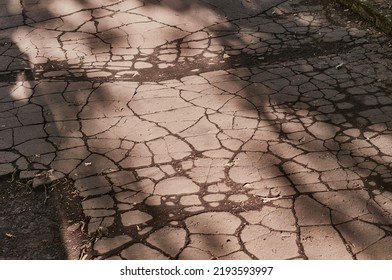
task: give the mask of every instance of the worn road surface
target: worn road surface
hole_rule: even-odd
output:
[[[392,259],[392,57],[391,38],[360,22],[342,7],[323,0],[71,0],[1,0],[0,6],[0,175],[15,174],[18,180],[31,181],[33,189],[64,178],[73,183],[85,216],[89,218],[87,226],[88,235],[105,234],[92,245],[92,258],[109,259]]]

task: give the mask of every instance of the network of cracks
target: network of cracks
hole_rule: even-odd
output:
[[[5,4],[10,14],[0,16],[0,21],[9,24],[0,30],[0,174],[17,174],[18,180],[30,182],[34,189],[60,180],[69,180],[75,187],[75,195],[82,199],[81,208],[88,221],[86,225],[87,234],[105,233],[91,246],[90,257],[109,259],[391,259],[392,185],[392,158],[391,137],[392,121],[391,38],[344,19],[356,20],[322,1],[184,1],[97,1],[74,1],[65,9],[37,0]],[[70,228],[77,228],[76,221],[70,221]],[[330,18],[336,12],[340,21]]]

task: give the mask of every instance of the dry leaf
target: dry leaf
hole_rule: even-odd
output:
[[[118,169],[108,168],[104,169],[102,171],[103,174],[112,173],[118,171]]]

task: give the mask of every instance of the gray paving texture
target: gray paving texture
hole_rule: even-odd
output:
[[[74,182],[75,193],[81,197],[84,214],[90,218],[86,228],[90,235],[104,230],[106,234],[92,245],[95,259],[392,259],[392,58],[391,37],[356,20],[343,8],[321,0],[194,0],[190,1],[170,0],[37,0],[3,1],[0,9],[0,175],[16,173],[20,180],[32,180],[35,187],[63,178]]]

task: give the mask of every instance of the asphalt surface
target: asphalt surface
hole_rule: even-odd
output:
[[[85,216],[90,217],[87,226],[88,234],[105,233],[92,246],[94,258],[105,259],[392,259],[392,134],[392,66],[391,37],[379,32],[329,1],[268,0],[218,1],[141,0],[135,1],[99,0],[31,0],[27,1],[1,1],[0,10],[0,176],[16,173],[18,180],[31,180],[33,188],[64,178],[73,183]]]

